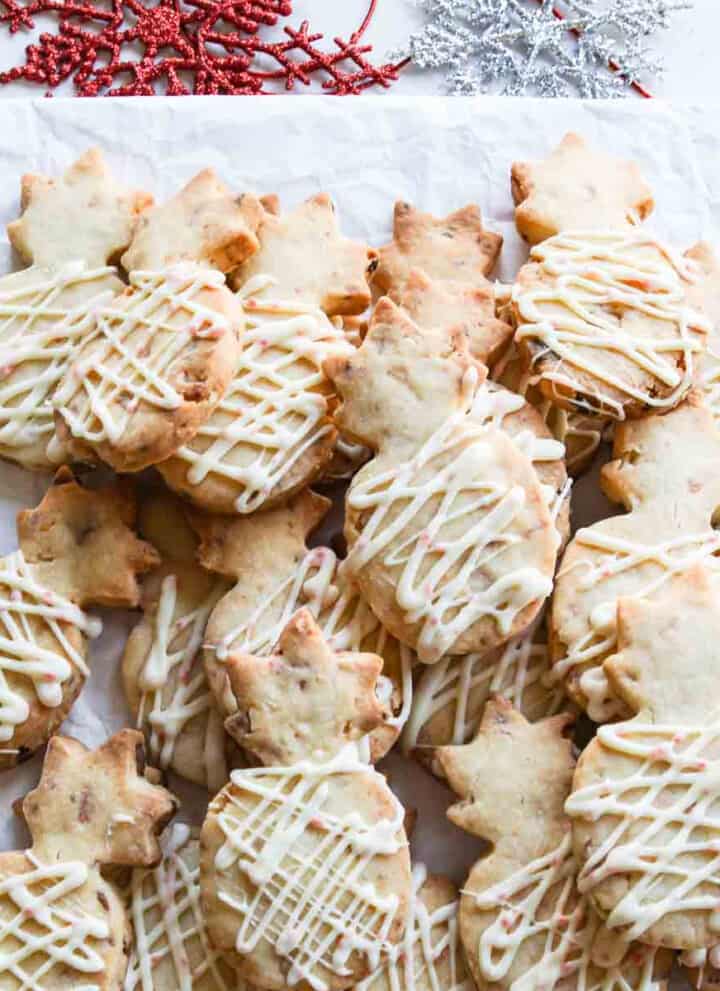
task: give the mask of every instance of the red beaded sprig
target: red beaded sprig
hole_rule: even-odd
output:
[[[334,48],[328,51],[318,45],[324,35],[311,32],[307,21],[296,29],[286,25],[281,40],[269,41],[259,35],[260,27],[273,27],[292,14],[291,0],[161,0],[152,6],[139,0],[112,0],[109,6],[98,0],[0,0],[0,23],[6,23],[11,32],[33,27],[35,15],[52,13],[57,19],[57,30],[42,33],[36,43],[27,46],[25,63],[0,73],[0,83],[5,84],[21,79],[45,87],[49,94],[65,80],[71,78],[78,96],[107,95],[111,96],[208,94],[248,95],[294,89],[298,83],[309,87],[316,80],[324,92],[340,95],[357,94],[372,86],[388,87],[397,76],[398,66],[390,64],[375,66],[368,59],[372,47],[361,40],[375,12],[377,0],[372,0],[364,21],[348,40],[333,38]]]

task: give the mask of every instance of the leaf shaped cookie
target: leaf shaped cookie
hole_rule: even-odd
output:
[[[492,271],[502,246],[502,236],[484,228],[480,210],[476,204],[470,204],[444,218],[437,218],[428,213],[423,213],[408,203],[399,201],[394,205],[393,240],[379,250],[377,263],[372,276],[373,288],[378,295],[404,291],[412,270],[420,269],[431,279],[486,285],[486,276]]]
[[[192,178],[181,191],[161,206],[152,207],[140,217],[130,246],[122,257],[122,264],[127,271],[162,269],[181,261],[204,263],[223,272],[231,271],[259,248],[256,232],[264,214],[261,201],[251,194],[233,194],[212,169],[205,169]]]
[[[272,203],[273,210],[265,212],[258,229],[259,250],[236,270],[233,277],[234,288],[241,288],[256,277],[271,280],[274,298],[291,303],[301,303],[320,308],[329,316],[361,314],[370,303],[370,292],[367,282],[368,270],[375,256],[366,245],[348,238],[341,233],[333,201],[326,193],[320,193],[301,204],[289,213],[280,213],[278,203]]]
[[[530,244],[535,244],[568,229],[624,228],[644,220],[654,209],[652,192],[644,180],[636,163],[620,159],[589,146],[581,136],[571,132],[566,135],[546,160],[514,163],[511,170],[511,183],[513,198],[516,205],[515,218],[517,229]]]
[[[59,179],[37,174],[25,174],[21,182],[21,218],[8,224],[7,231],[10,242],[27,263],[41,266],[52,266],[76,259],[95,267],[114,262],[130,242],[139,218],[152,203],[152,196],[143,192],[128,189],[116,181],[98,148],[91,148],[78,158]]]

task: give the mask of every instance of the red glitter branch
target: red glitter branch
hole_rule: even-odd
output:
[[[260,27],[273,27],[292,14],[291,0],[161,0],[151,7],[140,0],[111,0],[111,6],[100,6],[102,0],[0,0],[0,23],[6,23],[11,33],[33,28],[35,15],[52,13],[58,20],[55,32],[43,32],[35,43],[26,47],[25,62],[0,74],[0,84],[21,80],[44,86],[49,93],[70,77],[78,96],[150,95],[161,91],[168,95],[201,94],[249,95],[294,88],[298,83],[308,87],[316,80],[324,92],[340,95],[357,94],[372,86],[388,87],[397,77],[399,66],[388,64],[376,66],[368,59],[373,47],[361,41],[376,11],[377,0],[371,0],[365,18],[348,40],[333,38],[334,48],[328,51],[318,46],[324,35],[311,32],[308,21],[295,28],[285,25],[282,39],[272,42],[259,35]]]

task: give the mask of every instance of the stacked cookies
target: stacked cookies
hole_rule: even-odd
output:
[[[24,177],[20,217],[7,231],[28,268],[0,279],[0,454],[31,470],[53,470],[55,479],[39,505],[18,517],[18,549],[0,561],[0,768],[11,768],[48,742],[40,784],[21,803],[33,840],[27,851],[0,855],[0,987],[11,989],[260,989],[473,991],[661,991],[676,960],[709,989],[720,939],[720,803],[715,688],[720,679],[717,509],[720,504],[716,322],[720,315],[720,267],[704,243],[683,255],[644,228],[653,197],[636,164],[613,159],[570,134],[546,160],[512,166],[517,228],[532,248],[512,287],[489,280],[503,244],[472,204],[440,219],[399,202],[391,242],[376,250],[344,236],[325,193],[285,213],[275,196],[237,195],[206,169],[163,205],[116,182],[98,152],[85,153],[61,178]],[[456,792],[449,820],[486,843],[461,890],[412,861],[411,820],[375,765],[396,746]],[[122,656],[122,678],[134,724],[92,751],[56,732],[92,671],[88,641],[101,632],[92,605],[141,609]],[[604,493],[627,512],[571,533],[570,485],[611,437],[614,457],[600,472]],[[202,825],[168,824],[179,803],[163,786],[167,774],[185,778],[211,796]],[[571,730],[582,712],[592,740],[578,757]]]

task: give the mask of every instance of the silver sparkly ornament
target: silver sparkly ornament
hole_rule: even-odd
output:
[[[393,59],[409,58],[420,69],[444,69],[449,92],[465,95],[492,92],[508,95],[531,95],[547,97],[578,96],[585,98],[606,98],[627,94],[632,87],[644,94],[643,80],[656,77],[662,71],[662,61],[647,44],[650,34],[668,27],[671,13],[692,6],[683,0],[490,0],[414,0],[428,16],[428,25],[411,36],[403,50],[393,53]]]

